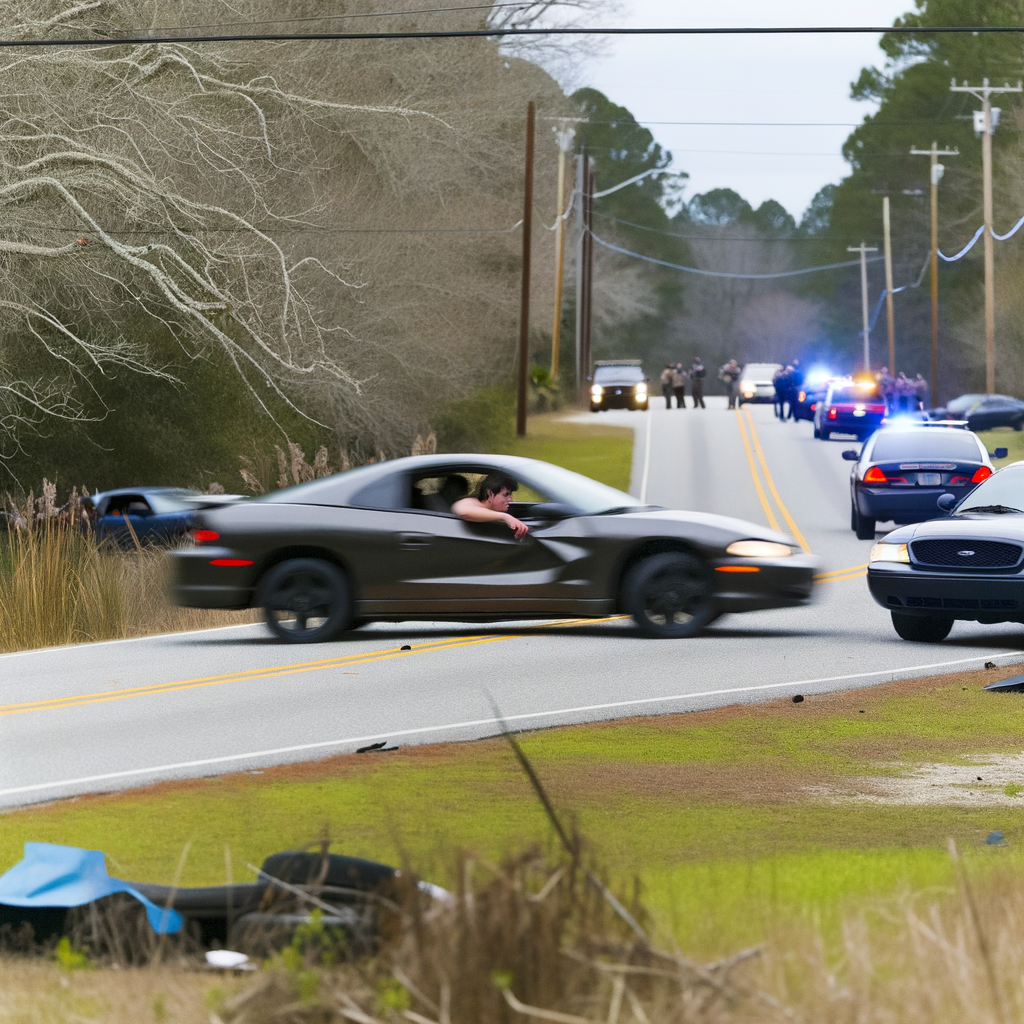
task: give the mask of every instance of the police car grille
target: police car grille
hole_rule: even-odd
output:
[[[961,540],[924,540],[913,542],[910,547],[913,560],[920,565],[948,568],[1011,568],[1020,561],[1022,550],[1020,545],[1001,542],[965,539]]]

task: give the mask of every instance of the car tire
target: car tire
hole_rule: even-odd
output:
[[[591,412],[594,413],[601,411],[601,407],[596,405],[591,404],[590,409]]]
[[[818,432],[821,440],[828,441],[831,439],[831,432],[827,430],[822,430]]]
[[[1012,424],[1013,430],[1019,432],[1024,430],[1024,419],[1018,419]]]
[[[821,436],[820,431],[816,425],[813,430],[813,435],[814,439],[820,439]]]
[[[908,615],[892,611],[891,615],[892,623],[895,630],[902,639],[913,642],[928,643],[938,643],[944,640],[950,633],[953,623],[953,619]]]
[[[315,643],[333,640],[353,623],[351,590],[343,570],[325,560],[313,558],[298,558],[284,561],[273,567],[260,582],[256,604],[263,608],[265,622],[272,633],[282,640],[293,643]]]
[[[876,519],[863,516],[855,507],[853,510],[853,526],[857,539],[862,540],[874,540],[876,533]]]
[[[667,552],[647,557],[629,570],[624,582],[623,591],[625,607],[645,636],[656,638],[684,638],[696,635],[716,617],[712,580],[708,569],[697,557],[681,552]]]
[[[850,526],[851,530],[856,531],[858,528],[858,518],[859,518],[856,506],[851,503],[851,521]]]

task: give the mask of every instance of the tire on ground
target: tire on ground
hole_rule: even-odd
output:
[[[629,570],[624,581],[623,590],[624,604],[645,636],[660,638],[683,638],[695,635],[717,617],[712,580],[707,566],[695,556],[682,552],[667,552],[647,557]]]
[[[313,558],[295,558],[279,563],[264,576],[259,585],[256,604],[263,608],[265,621],[272,632],[281,639],[295,643],[314,643],[332,640],[353,624],[351,589],[344,571],[326,560]]]
[[[938,643],[945,639],[950,633],[953,623],[953,619],[908,615],[895,612],[891,613],[893,628],[902,639],[914,642],[929,643]]]
[[[876,519],[865,517],[854,507],[853,512],[854,520],[854,524],[853,528],[858,539],[863,540],[873,540],[876,533]]]

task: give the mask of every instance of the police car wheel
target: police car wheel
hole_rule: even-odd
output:
[[[943,641],[950,633],[953,623],[953,619],[908,615],[891,611],[891,616],[894,629],[901,638],[912,642],[931,643],[937,643]]]

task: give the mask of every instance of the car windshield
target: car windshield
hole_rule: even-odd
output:
[[[989,510],[1024,511],[1024,465],[1017,465],[1003,469],[996,473],[973,490],[954,510],[958,513],[965,513],[974,510]]]
[[[938,428],[934,429],[907,431],[882,431],[876,435],[870,458],[873,462],[904,460],[932,460],[981,462],[981,453],[974,434],[963,430]]]
[[[762,381],[768,383],[772,381],[775,374],[783,368],[778,364],[749,364],[742,370],[741,379],[745,381]]]
[[[520,479],[553,502],[567,505],[585,514],[597,514],[615,511],[635,511],[649,506],[644,505],[631,495],[555,465],[537,462],[530,464],[528,469],[522,472]]]
[[[642,367],[630,365],[617,365],[615,366],[602,366],[595,368],[594,383],[616,382],[625,383],[637,383],[645,380]]]

